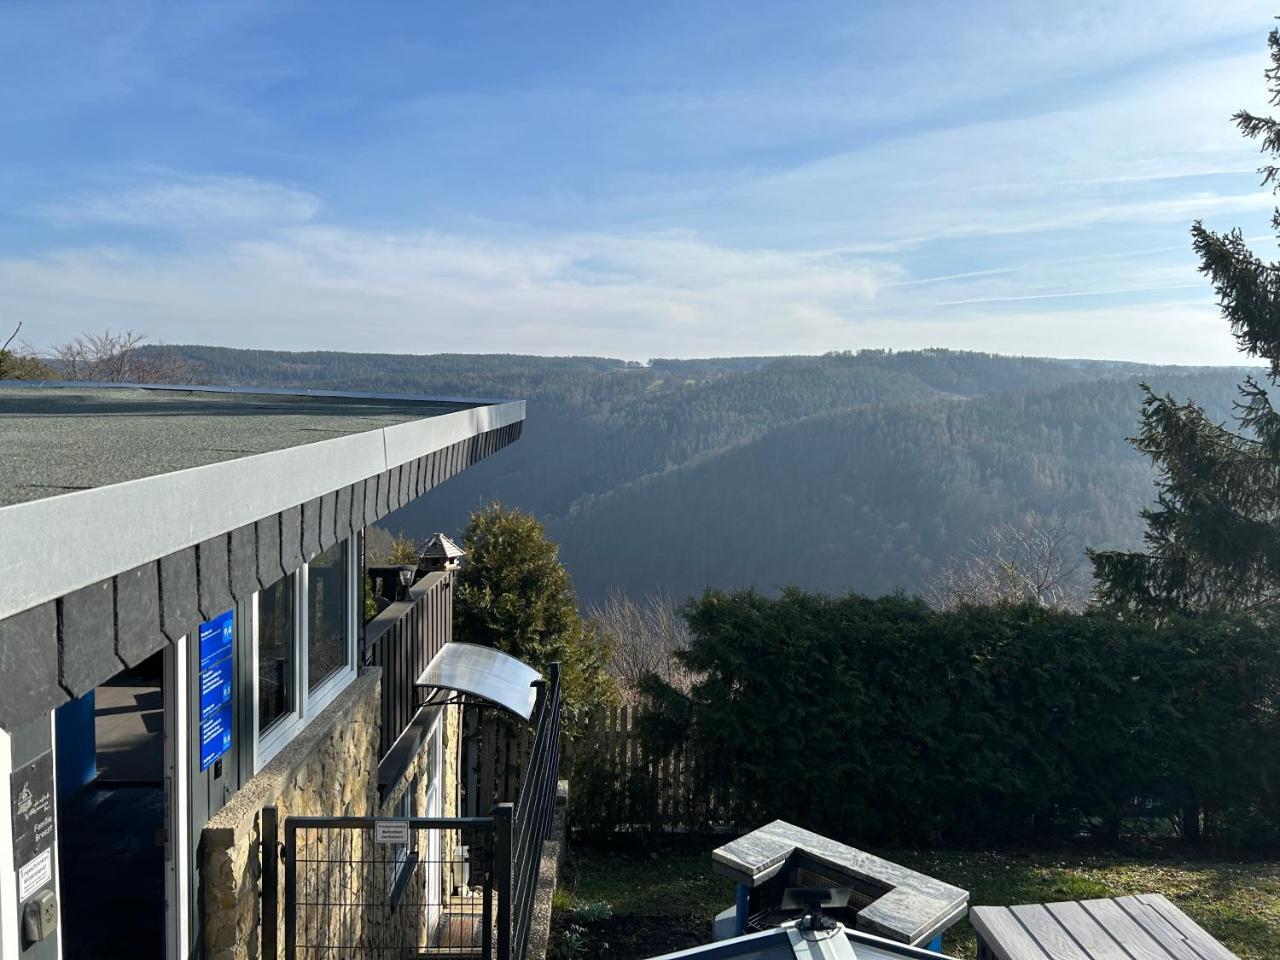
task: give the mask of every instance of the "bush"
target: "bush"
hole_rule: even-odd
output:
[[[1280,649],[1267,625],[1224,616],[1169,620],[1159,625],[1127,623],[1101,613],[1072,614],[1027,606],[930,611],[922,601],[902,596],[835,598],[792,590],[773,600],[754,592],[708,592],[685,608],[694,639],[681,661],[699,678],[687,695],[653,678],[645,689],[656,718],[644,728],[655,750],[683,738],[701,759],[702,790],[716,786],[731,797],[738,822],[757,823],[780,817],[832,836],[879,842],[967,843],[1077,834],[1084,827],[1114,840],[1137,808],[1160,815],[1191,840],[1203,832],[1225,842],[1240,840],[1238,823],[1253,837],[1275,836],[1280,823],[1277,694],[1280,689]]]

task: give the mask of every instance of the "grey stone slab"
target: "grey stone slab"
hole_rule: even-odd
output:
[[[801,856],[841,872],[871,888],[883,888],[887,891],[858,913],[857,927],[903,943],[921,943],[964,916],[968,900],[967,891],[778,819],[713,851],[713,863],[715,871],[754,888],[784,870],[793,856]]]
[[[111,579],[75,591],[62,599],[61,666],[60,671],[61,683],[71,696],[80,697],[120,671],[121,664],[115,653],[114,588]]]
[[[300,568],[304,561],[302,550],[302,516],[300,507],[293,507],[279,513],[281,544],[280,551],[281,565],[286,573],[291,573]]]
[[[970,921],[974,927],[980,941],[997,960],[1053,960],[1040,947],[1036,940],[1006,907],[975,907],[970,913]]]
[[[396,505],[397,510],[416,496],[413,492],[413,469],[416,465],[416,461],[410,461],[399,466],[399,499]]]
[[[380,518],[399,508],[398,500],[400,492],[400,468],[396,467],[384,473],[379,506],[380,512]]]
[[[335,518],[337,509],[339,490],[325,494],[320,501],[320,507],[318,529],[318,547],[322,551],[338,541],[335,532]],[[349,498],[348,500],[348,514],[349,512]]]
[[[1162,894],[1156,893],[1117,898],[1123,907],[1135,913],[1143,909],[1152,911],[1177,931],[1182,938],[1207,960],[1238,960],[1237,956],[1228,950]]]
[[[54,602],[49,602],[0,621],[0,729],[12,731],[66,701],[68,696],[59,684],[57,614]]]
[[[278,514],[257,521],[256,528],[258,579],[263,588],[269,587],[283,577],[285,573],[281,563],[280,552],[280,519]]]
[[[301,510],[302,516],[302,550],[303,558],[308,561],[318,554],[321,550],[320,543],[320,516],[322,509],[322,500],[319,498],[303,503]]]
[[[386,471],[379,475],[378,484],[378,494],[376,502],[377,517],[380,519],[394,509],[391,492],[395,482],[394,471]]]
[[[197,546],[199,602],[202,619],[207,621],[229,610],[234,604],[230,585],[229,536],[223,535],[203,542]]]
[[[1234,955],[1159,894],[1134,896],[1001,907],[991,906],[975,907],[969,916],[980,941],[997,960],[1238,960]]]
[[[260,587],[257,570],[257,525],[249,524],[231,531],[229,535],[229,570],[230,588],[234,599],[238,601],[247,601]]]
[[[380,476],[367,478],[364,484],[364,498],[363,513],[360,517],[360,526],[368,526],[374,524],[378,518],[377,506],[379,492],[380,480]],[[353,513],[353,528],[356,521],[356,515]]]
[[[360,482],[343,488],[337,491],[336,497],[334,542],[348,538],[355,528],[353,524],[353,514],[363,510],[364,482]],[[364,527],[361,522],[360,528]]]
[[[116,635],[116,654],[128,666],[134,666],[165,646],[166,639],[161,627],[160,616],[159,570],[157,563],[153,562],[132,569],[115,577]]]
[[[409,491],[408,498],[410,500],[415,499],[422,494],[422,479],[421,474],[422,458],[417,458],[410,465]]]
[[[1113,940],[1121,944],[1129,955],[1137,960],[1170,960],[1171,954],[1160,941],[1154,938],[1112,899],[1092,899],[1081,902],[1081,906],[1092,918]],[[1180,957],[1175,960],[1185,960]]]
[[[171,643],[189,633],[200,621],[198,594],[197,567],[195,548],[191,547],[171,554],[159,560],[161,608],[161,627]]]

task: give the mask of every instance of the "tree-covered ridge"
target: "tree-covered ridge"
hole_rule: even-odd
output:
[[[1142,532],[1137,510],[1152,499],[1152,471],[1125,441],[1139,425],[1133,402],[1140,394],[1133,380],[1110,380],[977,398],[878,405],[813,418],[772,431],[752,443],[585,503],[552,526],[583,596],[597,597],[614,584],[647,584],[676,593],[705,585],[775,589],[790,583],[835,592],[852,586],[874,595],[898,588],[920,590],[948,558],[962,551],[990,525],[1032,511],[1065,519],[1072,530],[1072,549],[1082,558],[1084,547],[1133,544]],[[1224,417],[1232,399],[1233,381],[1219,372],[1165,378],[1167,389],[1205,399]]]
[[[1124,441],[1138,429],[1139,378],[1176,394],[1213,400],[1212,415],[1226,417],[1239,369],[1198,370],[1093,361],[1063,361],[938,350],[799,357],[657,360],[645,366],[608,358],[314,353],[167,346],[200,364],[206,379],[247,384],[527,399],[528,417],[522,442],[473,468],[391,519],[391,529],[422,537],[440,529],[459,536],[472,509],[495,498],[538,515],[558,541],[585,601],[599,601],[612,585],[642,597],[660,586],[677,596],[708,586],[799,584],[809,588],[871,592],[921,588],[935,570],[991,525],[1031,510],[1071,521],[1076,548],[1136,545],[1140,532],[1138,510],[1151,501],[1151,470]]]

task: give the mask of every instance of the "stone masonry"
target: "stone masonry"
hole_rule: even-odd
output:
[[[261,955],[261,912],[262,896],[261,811],[269,805],[277,808],[280,827],[279,841],[284,843],[284,819],[289,816],[348,816],[391,815],[405,790],[416,789],[414,809],[425,814],[425,747],[419,751],[394,787],[379,801],[377,776],[380,715],[380,670],[364,669],[355,681],[218,812],[202,832],[202,853],[205,957],[209,960],[275,960]],[[441,816],[452,817],[458,814],[458,746],[461,733],[460,708],[448,706],[442,718]],[[284,872],[281,866],[277,928],[282,949],[284,940]],[[451,833],[441,839],[446,853],[458,839]],[[370,914],[363,922],[379,924],[388,921]],[[385,897],[386,890],[368,890],[371,899]],[[446,898],[452,890],[449,878],[444,878]],[[357,936],[356,931],[343,930],[343,937]]]
[[[282,826],[285,816],[367,816],[377,809],[377,772],[380,714],[380,670],[363,670],[354,682],[218,812],[201,833],[204,900],[204,940],[206,960],[261,960],[261,811],[265,806],[276,805]],[[283,872],[282,868],[278,927],[283,945]]]

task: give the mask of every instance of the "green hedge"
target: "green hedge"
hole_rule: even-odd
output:
[[[1124,623],[1101,613],[1070,614],[1029,607],[984,608],[939,614],[912,597],[832,597],[789,590],[779,597],[710,591],[686,608],[696,639],[684,658],[703,677],[687,695],[651,680],[644,735],[659,751],[680,740],[701,758],[698,774],[732,799],[737,823],[759,823],[778,816],[840,838],[933,843],[1003,842],[1089,831],[1113,838],[1137,829],[1170,829],[1244,846],[1274,843],[1280,836],[1280,647],[1272,628],[1247,620],[1209,617],[1153,625]]]

